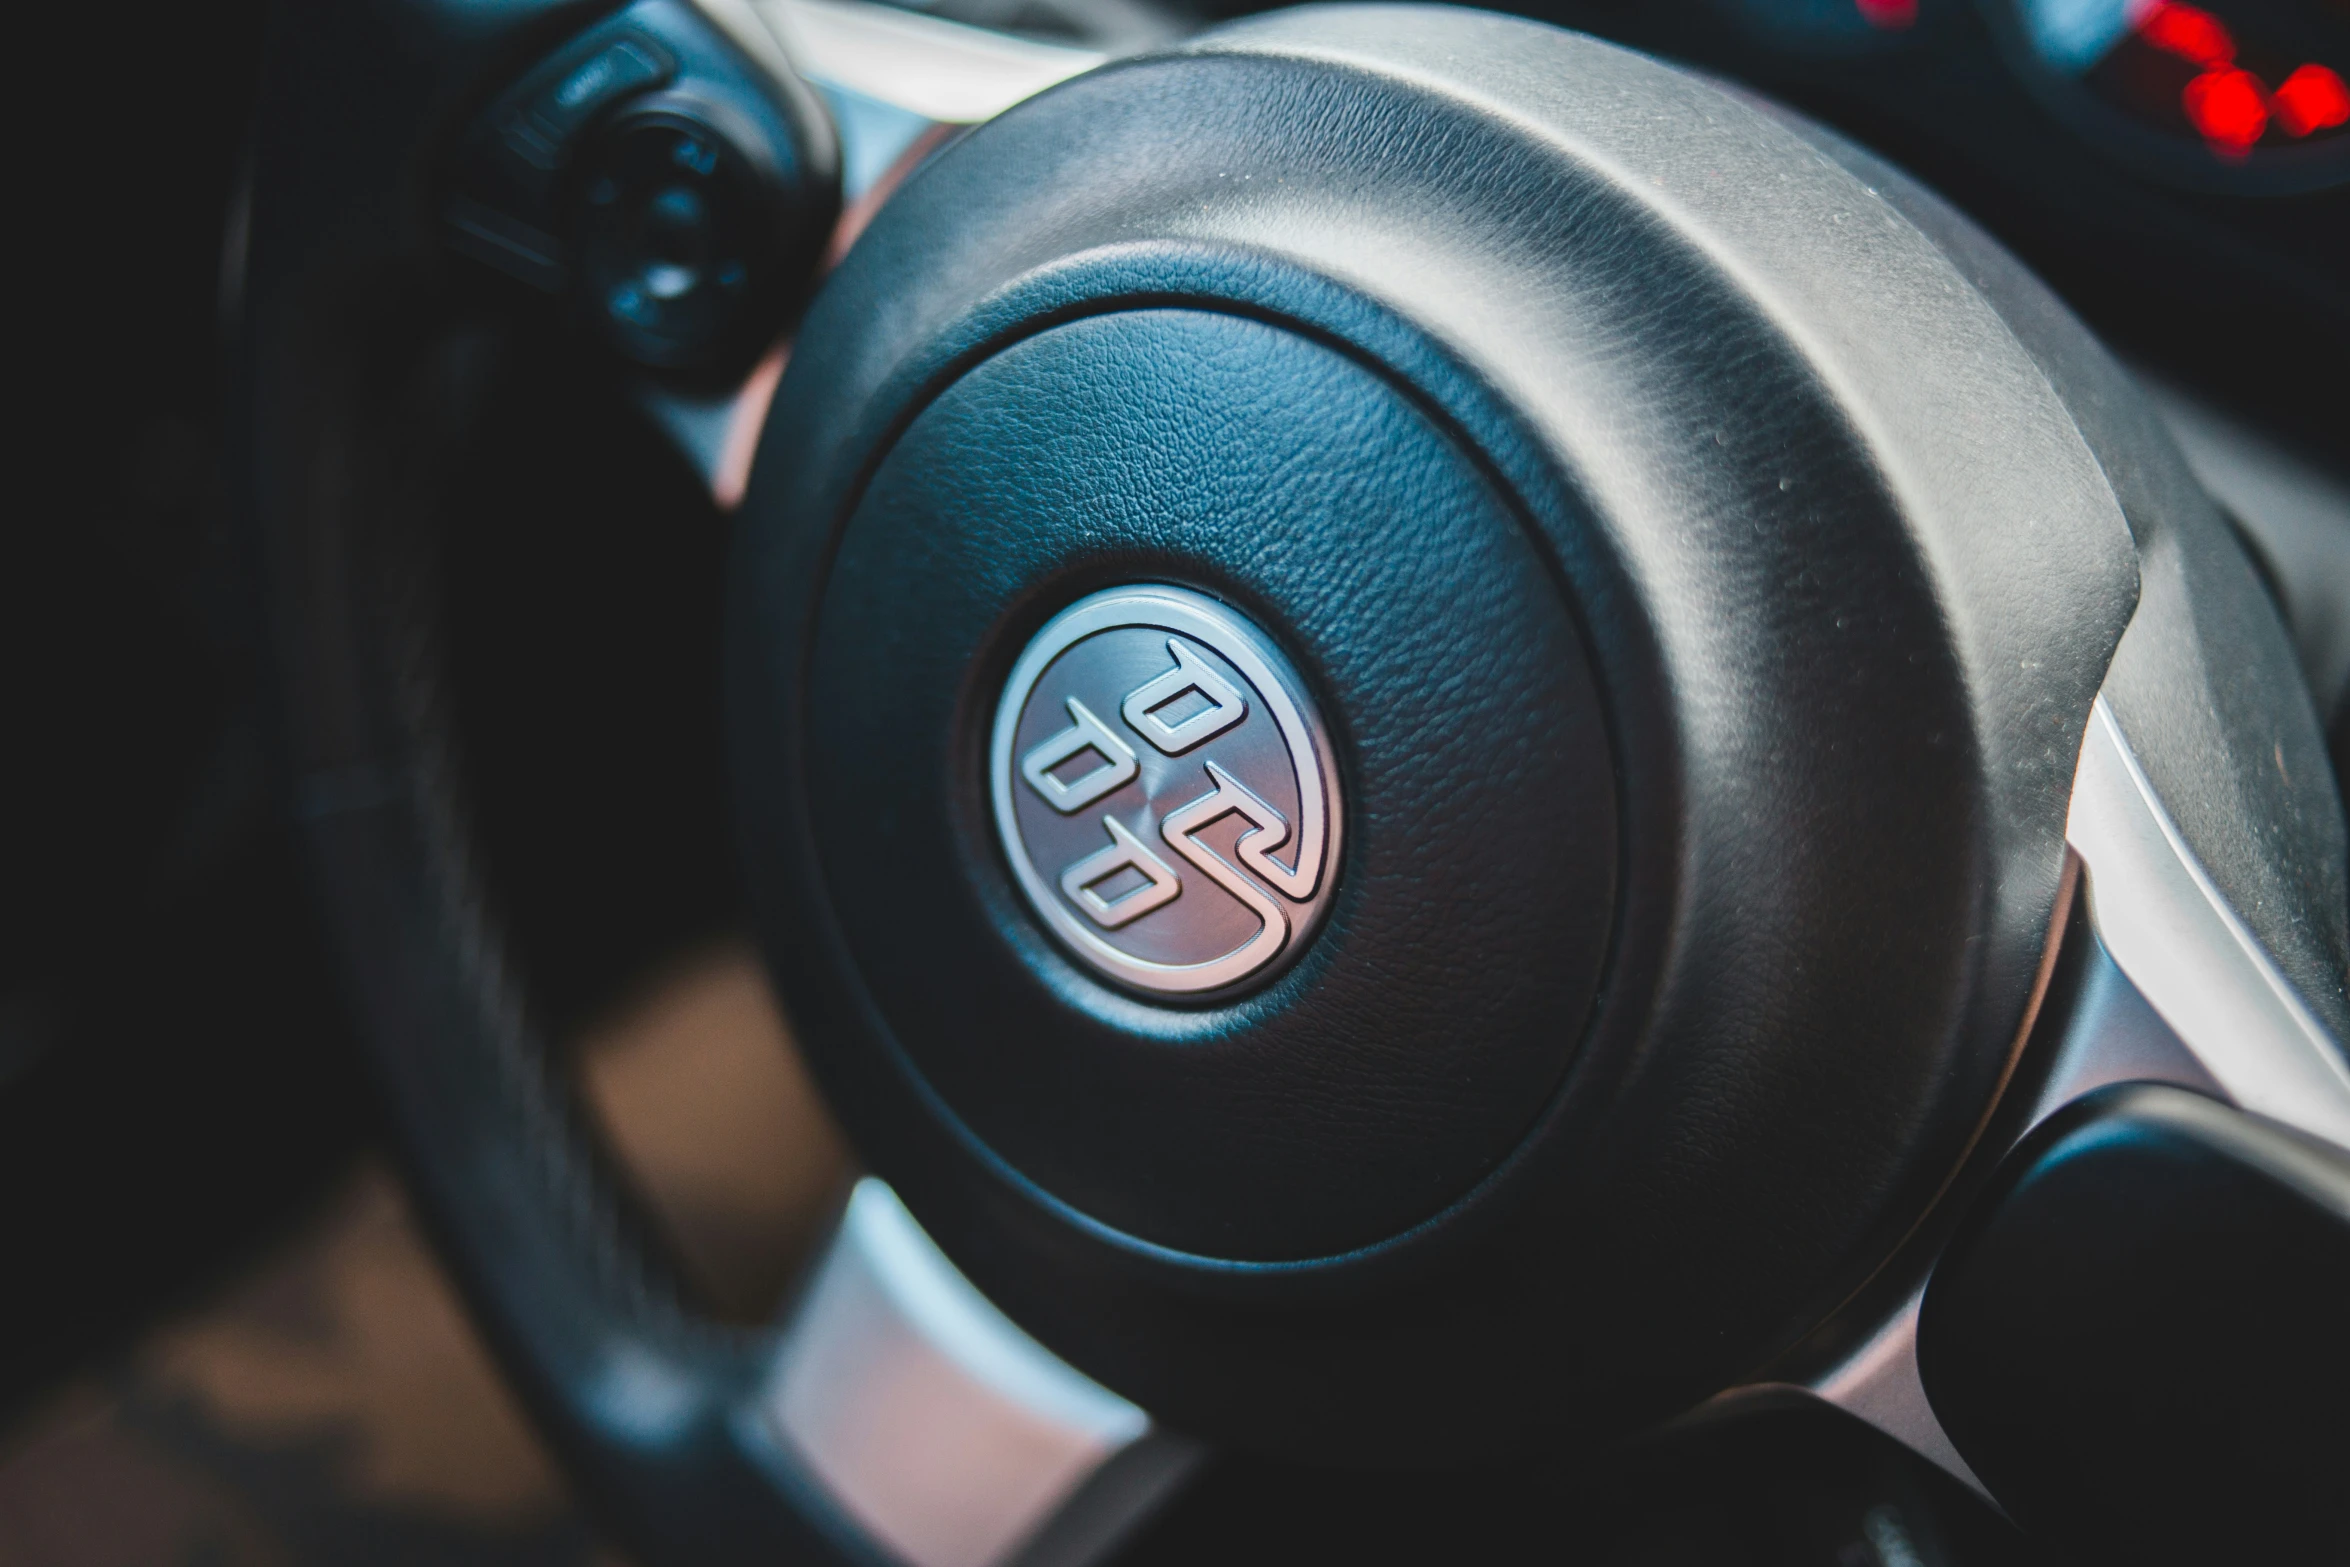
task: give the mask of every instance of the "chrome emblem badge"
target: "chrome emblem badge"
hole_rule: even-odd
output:
[[[1337,864],[1342,813],[1330,744],[1301,682],[1266,637],[1229,608],[1199,593],[1165,585],[1099,592],[1067,608],[1042,628],[1014,665],[996,709],[989,756],[992,814],[1014,878],[1047,928],[1089,968],[1126,986],[1164,995],[1195,995],[1234,988],[1302,947],[1328,906]]]

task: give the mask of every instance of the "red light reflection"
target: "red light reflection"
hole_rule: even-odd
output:
[[[2350,90],[2337,73],[2321,64],[2303,64],[2290,74],[2272,97],[2271,106],[2277,126],[2291,136],[2302,137],[2350,122]]]
[[[2267,127],[2269,115],[2268,97],[2260,81],[2248,71],[2224,66],[2204,71],[2185,86],[2182,102],[2189,119],[2215,150],[2240,157],[2257,142]]]
[[[2232,63],[2236,54],[2236,44],[2225,24],[2207,11],[2171,0],[2154,0],[2133,23],[2141,38],[2158,49],[2199,65],[2214,67]]]
[[[2179,0],[2146,0],[2130,25],[2146,45],[2203,69],[2184,86],[2180,102],[2189,121],[2215,151],[2230,157],[2243,157],[2272,126],[2296,139],[2350,122],[2350,90],[2332,68],[2308,62],[2294,70],[2272,96],[2261,78],[2236,65],[2237,43],[2226,25],[2214,14]]]
[[[1919,0],[1854,0],[1856,8],[1863,20],[1872,27],[1889,31],[1906,29],[1915,25],[1919,16]]]

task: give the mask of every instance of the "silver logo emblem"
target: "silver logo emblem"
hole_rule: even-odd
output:
[[[1111,590],[1083,599],[1048,622],[1015,663],[995,713],[989,764],[994,820],[1016,880],[1045,925],[1075,956],[1111,979],[1157,994],[1198,994],[1232,987],[1300,948],[1328,906],[1337,861],[1341,812],[1330,745],[1301,683],[1266,638],[1222,603],[1185,589],[1153,586]]]

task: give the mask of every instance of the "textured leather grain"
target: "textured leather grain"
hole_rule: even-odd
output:
[[[1396,387],[1338,351],[1239,315],[1158,308],[1088,317],[1026,338],[962,377],[915,419],[868,486],[831,571],[811,676],[818,831],[829,893],[897,1042],[970,1130],[1031,1181],[1095,1219],[1158,1245],[1214,1257],[1289,1262],[1379,1243],[1442,1210],[1502,1163],[1549,1100],[1588,1022],[1613,916],[1619,846],[1612,760],[1589,664],[1545,553],[1473,460]],[[1101,585],[1173,580],[1225,594],[1298,655],[1340,733],[1348,844],[1333,923],[1272,989],[1223,1007],[1168,1009],[1107,992],[1040,939],[998,866],[976,785],[1004,656],[1048,612]]]
[[[2153,408],[2125,371],[2037,279],[2015,267],[1960,215],[1859,148],[1819,135],[1822,150],[1881,186],[1902,211],[1935,239],[1993,304],[2056,387],[2110,480],[2138,547],[2143,592],[2105,687],[2136,753],[2183,835],[2226,898],[2339,1040],[2350,1039],[2350,848],[2320,720],[2273,604],[2227,522],[2191,472]]]

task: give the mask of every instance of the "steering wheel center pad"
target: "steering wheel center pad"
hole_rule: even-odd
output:
[[[767,950],[827,1089],[863,1151],[973,1280],[1056,1350],[1181,1428],[1330,1457],[1460,1454],[1611,1434],[1686,1406],[1784,1349],[1861,1283],[1924,1212],[1980,1127],[2027,1019],[2063,871],[2065,814],[2083,726],[2138,592],[2130,532],[2066,405],[1970,278],[1881,194],[1769,113],[1608,45],[1493,16],[1387,8],[1274,16],[1061,86],[974,132],[907,183],[825,289],[798,339],[739,519],[730,602],[730,716],[745,867]],[[987,822],[985,733],[1008,668],[1040,625],[1089,592],[1156,581],[1227,601],[1287,650],[1333,730],[1351,817],[1333,914],[1308,951],[1257,990],[1181,1006],[1128,994],[1069,962],[1018,901]]]
[[[1381,1243],[1444,1209],[1505,1160],[1559,1083],[1590,1014],[1613,911],[1618,848],[1613,771],[1595,684],[1545,555],[1480,469],[1406,393],[1339,350],[1250,318],[1202,310],[1148,309],[1085,317],[1022,339],[953,382],[892,446],[847,528],[829,576],[811,679],[811,808],[829,898],[894,1041],[976,1141],[1075,1214],[1149,1244],[1208,1258],[1293,1263]],[[1347,817],[1335,921],[1271,987],[1222,1003],[1177,1008],[1114,991],[1059,952],[1008,888],[974,787],[1004,666],[1044,615],[1106,585],[1184,580],[1243,605],[1273,637],[1300,650],[1339,722]],[[1160,763],[1202,794],[1215,745]]]

